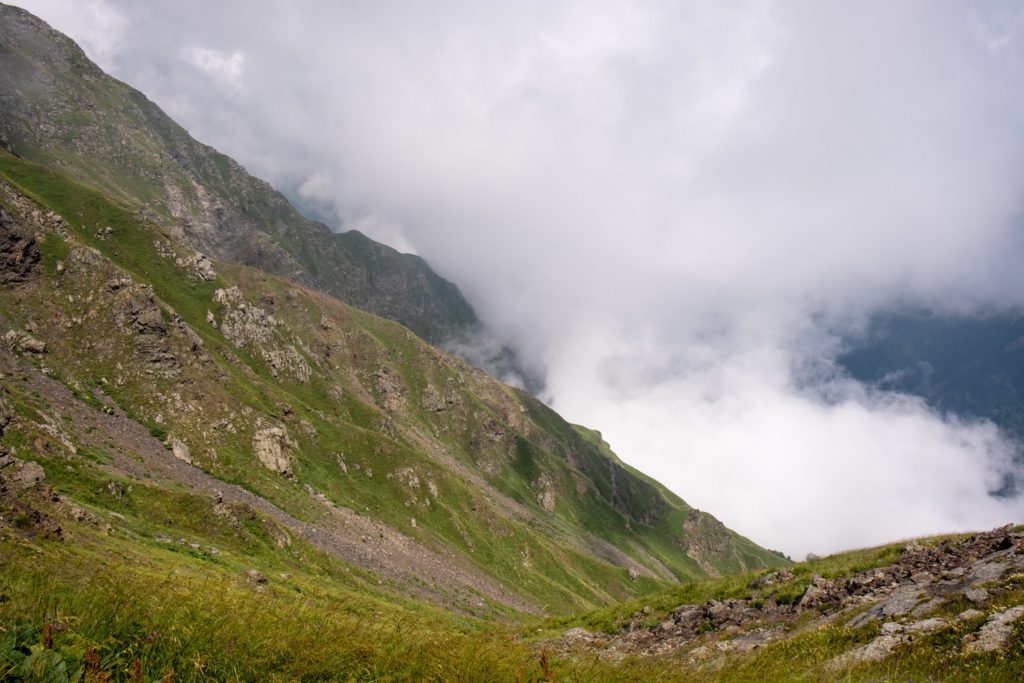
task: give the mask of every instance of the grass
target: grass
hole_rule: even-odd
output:
[[[183,565],[150,569],[110,557],[101,572],[93,563],[47,551],[12,564],[9,548],[5,548],[0,616],[0,679],[23,677],[34,664],[36,677],[59,671],[105,674],[116,680],[344,680],[377,681],[400,680],[474,681],[487,680],[541,680],[540,662],[500,626],[475,624],[423,606],[414,610],[389,605],[360,594],[309,586],[297,591],[273,586],[258,588],[239,577],[211,570],[199,571]]]
[[[545,643],[523,637],[536,631],[537,624],[490,623],[453,615],[425,605],[388,597],[355,584],[300,570],[286,576],[267,571],[270,581],[262,587],[249,581],[235,564],[212,566],[190,555],[109,539],[83,542],[74,546],[5,541],[0,548],[0,680],[73,680],[78,671],[93,677],[84,680],[393,681],[688,681],[772,683],[788,681],[992,681],[997,683],[1021,680],[1024,670],[1024,635],[1018,627],[1008,650],[997,655],[964,655],[958,641],[981,622],[961,625],[948,632],[921,638],[895,651],[885,662],[837,670],[829,664],[837,655],[869,642],[878,632],[877,624],[850,630],[837,624],[811,629],[753,651],[701,659],[691,649],[664,656],[607,661],[588,655],[559,655]],[[686,598],[733,593],[739,577],[695,584]],[[1021,603],[1018,585],[995,606]]]

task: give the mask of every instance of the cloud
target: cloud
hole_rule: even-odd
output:
[[[825,373],[814,374],[815,392],[793,368],[826,367],[835,341],[822,331],[854,329],[875,308],[905,301],[953,311],[1023,303],[1021,205],[1024,167],[1022,10],[1013,2],[744,2],[734,3],[594,2],[410,2],[309,2],[293,7],[235,2],[111,3],[129,24],[114,74],[142,89],[197,136],[241,160],[253,172],[312,200],[331,202],[347,224],[418,252],[463,289],[499,338],[511,341],[525,362],[547,372],[548,400],[570,419],[600,428],[625,460],[651,471],[689,500],[759,541],[798,554],[928,532],[994,525],[1022,517],[1020,500],[995,500],[985,493],[1010,448],[990,425],[949,422],[909,399],[873,394]],[[180,69],[181,48],[198,44],[223,55],[244,54],[246,89],[234,92],[195,69]]]
[[[207,48],[193,46],[182,49],[181,54],[183,60],[206,73],[217,82],[237,88],[241,86],[244,69],[245,59],[243,54],[239,52],[228,52]]]
[[[563,412],[587,415],[613,446],[628,444],[632,463],[684,495],[691,505],[713,512],[729,525],[769,547],[780,548],[798,558],[952,529],[983,529],[1019,520],[1024,507],[1019,499],[994,498],[988,493],[1000,487],[1002,474],[1012,469],[1013,448],[991,424],[938,419],[918,398],[872,392],[836,376],[817,375],[813,393],[794,389],[791,353],[760,345],[742,344],[742,351],[722,350],[710,339],[708,345],[686,348],[687,359],[671,359],[677,351],[651,339],[637,340],[592,328],[565,342],[567,348],[547,381]],[[648,362],[642,367],[633,360],[639,346]],[[607,340],[624,338],[617,348],[608,348]]]

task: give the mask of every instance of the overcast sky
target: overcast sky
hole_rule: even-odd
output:
[[[1023,295],[1021,208],[1024,165],[1024,8],[1018,2],[866,2],[362,1],[246,2],[89,0],[20,2],[77,40],[102,67],[145,92],[198,138],[235,157],[256,175],[333,207],[345,225],[422,256],[463,289],[485,321],[546,376],[549,402],[569,419],[600,429],[620,455],[752,539],[798,557],[933,532],[988,527],[1024,518],[1024,502],[987,496],[1010,449],[993,425],[945,421],[910,398],[875,393],[827,372],[835,341],[822,329],[853,330],[873,308],[909,301],[952,311],[1018,303]],[[813,368],[814,391],[796,388],[793,367]]]

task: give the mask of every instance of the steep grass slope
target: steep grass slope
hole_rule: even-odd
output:
[[[18,458],[41,461],[56,488],[93,512],[125,514],[119,501],[97,496],[108,470],[123,478],[154,476],[265,511],[288,537],[301,536],[322,550],[380,574],[408,593],[425,594],[467,610],[511,609],[558,612],[609,603],[680,580],[785,563],[619,462],[596,433],[571,426],[543,404],[421,341],[406,329],[291,282],[249,268],[215,264],[186,248],[136,210],[31,162],[0,152],[0,196],[6,244],[19,245],[3,266],[12,276],[0,290],[0,308],[13,375],[32,366],[23,420],[52,436],[23,445]]]

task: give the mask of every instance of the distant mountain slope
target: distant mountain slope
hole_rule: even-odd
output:
[[[360,308],[399,322],[434,344],[472,331],[480,325],[474,312],[455,285],[439,277],[421,258],[401,254],[356,232],[334,233],[322,224],[305,218],[275,189],[253,177],[232,159],[195,140],[141,93],[103,73],[72,41],[22,9],[0,4],[0,144],[19,155],[55,167],[80,182],[145,208],[149,217],[213,258],[277,273],[336,296]]]
[[[286,554],[290,539],[301,538],[321,552],[374,573],[404,593],[428,596],[462,608],[563,611],[605,604],[681,580],[786,563],[618,461],[597,433],[570,425],[541,402],[428,345],[400,325],[372,316],[293,282],[250,268],[217,263],[176,242],[174,235],[129,204],[78,184],[59,173],[0,150],[0,334],[8,350],[1,353],[6,394],[19,417],[2,438],[21,461],[40,464],[57,492],[117,529],[127,524],[144,544],[158,537],[204,536],[205,526],[103,494],[113,476],[121,487],[157,487],[163,496],[181,487],[218,505],[244,505],[265,517]]]
[[[935,409],[964,417],[987,417],[1017,440],[1024,440],[1024,312],[1012,311],[966,317],[940,316],[924,311],[897,311],[877,315],[862,338],[848,340],[848,348],[838,359],[839,364],[856,379],[874,384],[880,388],[921,396]]]

